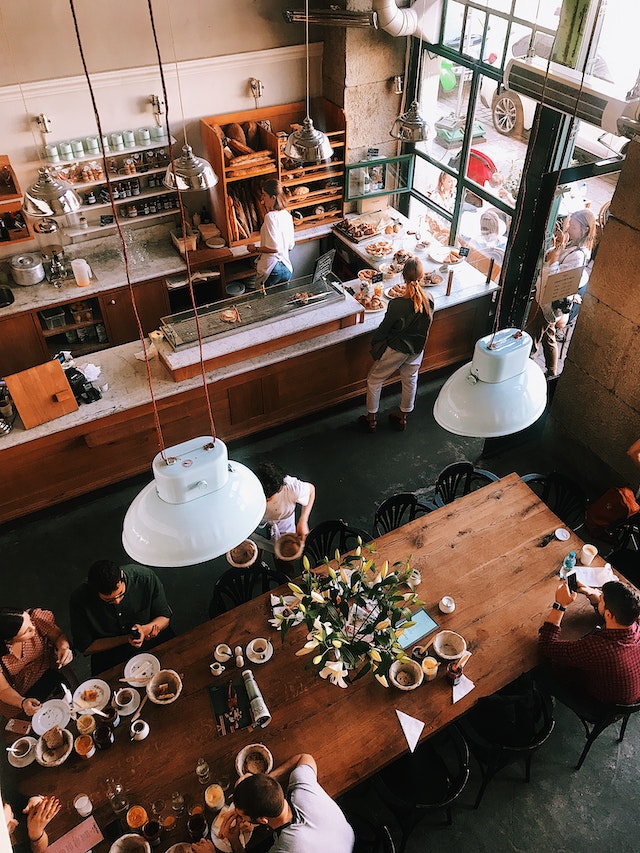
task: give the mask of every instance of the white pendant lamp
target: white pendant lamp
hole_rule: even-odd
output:
[[[190,145],[185,144],[182,149],[182,155],[168,166],[163,181],[164,186],[170,189],[179,191],[200,190],[207,190],[212,188],[218,183],[218,179],[213,169],[208,161],[195,155]]]
[[[81,200],[71,184],[52,175],[47,167],[40,167],[38,180],[26,190],[23,200],[23,209],[26,214],[35,217],[54,217],[76,212],[81,206]]]
[[[505,329],[477,340],[472,362],[458,369],[444,384],[434,404],[434,417],[438,424],[448,431],[457,435],[487,438],[509,435],[524,429],[534,423],[544,411],[547,399],[547,383],[542,369],[529,357],[532,341],[527,333],[517,329]]]
[[[309,105],[310,98],[309,89],[309,33],[308,29],[309,5],[308,0],[305,0],[305,40],[306,62],[306,114],[302,128],[291,133],[288,138],[283,153],[292,160],[302,164],[317,164],[331,159],[333,152],[330,142],[326,134],[315,128],[309,114],[310,110]]]
[[[202,436],[174,446],[155,456],[152,465],[154,481],[145,487],[132,502],[124,519],[122,541],[127,554],[141,564],[160,567],[180,567],[207,561],[223,554],[243,541],[257,526],[265,513],[266,501],[260,481],[249,469],[239,463],[229,460],[226,446],[219,438],[214,441],[211,436]]]

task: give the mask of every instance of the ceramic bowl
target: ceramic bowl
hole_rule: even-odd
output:
[[[162,669],[149,680],[146,686],[146,691],[149,698],[153,703],[163,705],[170,704],[176,700],[180,694],[182,689],[182,682],[178,673],[173,670],[167,669]]]
[[[434,639],[433,644],[434,651],[441,659],[450,661],[457,660],[463,655],[467,648],[466,642],[462,636],[450,630],[445,630],[438,633]]]
[[[302,554],[304,550],[304,544],[296,533],[286,533],[277,539],[274,545],[274,551],[277,558],[286,561],[291,561],[299,558]]]
[[[423,682],[424,674],[420,664],[412,660],[407,661],[394,661],[391,665],[389,671],[389,680],[393,686],[402,691],[408,691],[416,689]]]
[[[148,842],[137,833],[127,833],[116,840],[109,849],[109,853],[151,853],[151,848]]]
[[[256,561],[258,554],[258,547],[253,540],[246,539],[237,546],[226,553],[226,559],[233,567],[240,568],[244,568],[250,566]]]
[[[273,768],[273,757],[271,752],[264,744],[258,743],[254,743],[246,746],[237,754],[235,764],[237,772],[239,776],[249,773],[269,773]]]

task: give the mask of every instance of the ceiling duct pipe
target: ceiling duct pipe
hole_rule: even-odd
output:
[[[442,0],[415,0],[409,8],[399,8],[396,0],[373,0],[373,11],[377,13],[379,27],[395,37],[404,37],[414,35],[432,43],[437,42],[442,10]]]

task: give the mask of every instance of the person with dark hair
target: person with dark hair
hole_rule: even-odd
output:
[[[5,647],[0,659],[0,713],[10,717],[23,712],[28,716],[33,716],[43,701],[53,695],[62,695],[61,684],[69,684],[61,669],[69,664],[73,657],[68,639],[56,623],[52,611],[37,608],[26,610],[3,606],[0,610],[0,639]]]
[[[288,281],[292,278],[293,267],[288,254],[294,248],[295,242],[293,219],[286,207],[286,200],[282,184],[277,179],[268,179],[262,184],[261,199],[266,211],[260,233],[260,245],[248,244],[247,249],[249,253],[258,255],[256,268],[258,274],[257,287],[266,287]]]
[[[553,664],[553,677],[559,690],[565,686],[583,691],[588,698],[607,703],[633,704],[640,699],[640,599],[635,591],[618,581],[605,582],[601,590],[578,584],[578,592],[586,596],[604,623],[582,638],[572,641],[560,640],[562,618],[565,611],[576,599],[578,593],[570,591],[564,580],[558,587],[552,608],[539,632],[540,651]],[[553,686],[552,691],[565,701]]]
[[[271,775],[261,774],[246,775],[239,780],[234,790],[234,809],[226,815],[221,827],[221,837],[227,838],[234,853],[244,850],[238,837],[243,825],[247,821],[269,828],[276,833],[276,838],[268,853],[352,853],[355,839],[353,830],[338,806],[317,782],[317,764],[310,754],[298,754],[274,770]],[[289,776],[286,796],[278,780]]]
[[[314,485],[287,474],[280,466],[270,461],[259,463],[256,473],[264,491],[267,502],[264,517],[252,537],[263,550],[273,552],[275,542],[285,533],[296,533],[303,543],[309,532],[309,519],[316,492]],[[300,517],[296,523],[296,505],[301,505]]]
[[[49,847],[48,835],[45,828],[49,823],[60,811],[61,805],[58,799],[54,796],[36,796],[30,798],[23,812],[27,817],[27,829],[28,845],[19,843],[15,846],[12,842],[12,850],[18,853],[29,850],[33,853],[44,853]],[[15,818],[14,809],[9,803],[4,803],[4,816],[8,833],[11,839],[19,824],[18,820]]]
[[[85,654],[91,656],[91,671],[93,675],[127,660],[141,649],[148,650],[175,636],[169,625],[172,612],[167,602],[162,584],[154,572],[146,567],[130,565],[122,567],[111,561],[101,560],[94,563],[89,569],[87,581],[79,586],[71,595],[70,604],[71,631],[75,647]]]
[[[425,271],[419,258],[409,258],[403,267],[404,295],[391,300],[381,324],[373,334],[371,345],[374,362],[367,377],[366,415],[360,415],[358,422],[360,427],[371,434],[377,429],[377,415],[383,383],[397,371],[400,375],[402,390],[400,408],[390,413],[389,419],[393,428],[399,431],[406,430],[407,415],[413,411],[417,389],[419,371],[434,311],[432,298],[421,287]]]

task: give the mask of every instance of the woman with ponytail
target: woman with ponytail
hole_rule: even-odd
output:
[[[405,294],[390,301],[384,318],[372,338],[372,356],[375,360],[367,376],[367,414],[360,416],[359,423],[364,430],[370,433],[375,432],[382,384],[397,371],[400,375],[402,390],[400,407],[390,413],[389,419],[393,428],[402,432],[406,427],[407,414],[413,411],[416,396],[418,375],[428,334],[433,317],[433,302],[422,287],[424,272],[421,260],[411,257],[405,264],[403,271]]]

